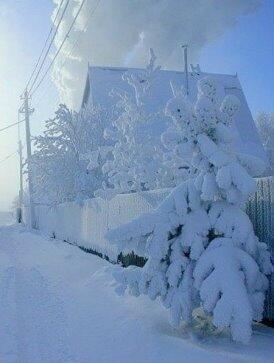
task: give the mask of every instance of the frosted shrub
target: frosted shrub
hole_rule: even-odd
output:
[[[112,196],[119,193],[126,193],[154,189],[160,185],[165,176],[164,167],[161,163],[161,143],[149,129],[151,124],[159,117],[160,112],[149,112],[148,102],[151,86],[157,77],[161,67],[155,65],[156,58],[152,50],[150,50],[150,61],[145,70],[141,73],[128,72],[124,74],[123,79],[133,90],[133,95],[115,90],[113,92],[118,98],[117,108],[121,111],[119,115],[114,121],[110,127],[106,128],[105,133],[105,138],[112,141],[114,144],[112,151],[112,158],[108,159],[103,166],[103,172],[107,175],[107,180],[97,192],[97,195]]]
[[[79,202],[94,195],[94,191],[103,183],[104,176],[101,170],[102,165],[105,161],[106,153],[102,150],[107,146],[106,141],[103,136],[105,126],[109,119],[109,115],[103,109],[90,107],[85,108],[78,112],[74,112],[70,110],[64,105],[60,105],[53,119],[47,120],[45,124],[45,130],[43,134],[35,138],[35,151],[32,157],[32,162],[34,174],[35,190],[35,202],[53,204],[75,200]]]
[[[211,78],[206,77],[198,82],[198,98],[196,104],[191,105],[183,93],[176,93],[168,103],[166,111],[176,126],[180,128],[184,137],[180,142],[180,147],[189,152],[189,166],[192,170],[192,178],[176,187],[157,209],[138,218],[123,226],[108,232],[107,238],[124,253],[132,251],[148,258],[144,268],[132,267],[115,272],[115,276],[119,284],[118,289],[121,294],[127,289],[135,296],[142,294],[148,295],[152,300],[160,298],[165,307],[170,310],[172,324],[178,326],[182,320],[189,323],[193,322],[193,311],[201,307],[217,329],[229,328],[234,341],[249,342],[252,330],[252,320],[262,320],[264,297],[268,284],[266,276],[272,272],[270,256],[265,244],[258,241],[250,221],[243,208],[245,202],[248,196],[255,191],[255,182],[251,176],[261,173],[264,167],[261,161],[250,156],[237,153],[233,145],[235,135],[232,128],[233,118],[240,106],[238,99],[229,94],[219,103],[218,86]]]

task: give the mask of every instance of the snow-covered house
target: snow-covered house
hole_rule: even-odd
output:
[[[189,94],[190,101],[193,102],[197,96],[197,80],[206,76],[212,77],[223,87],[225,95],[220,92],[220,98],[227,94],[232,94],[238,97],[241,103],[241,106],[236,118],[235,123],[239,136],[237,142],[237,147],[239,151],[256,156],[266,161],[266,155],[258,134],[253,118],[237,75],[212,74],[202,72],[196,68],[193,72],[189,72],[188,76]],[[111,90],[116,89],[132,93],[132,88],[122,78],[123,74],[128,71],[141,74],[142,69],[130,68],[102,67],[89,66],[85,88],[83,97],[82,106],[89,104],[96,105],[100,105],[108,109],[113,108],[117,101],[111,94]],[[152,85],[150,92],[150,99],[148,103],[151,111],[157,110],[164,107],[166,103],[172,96],[170,82],[179,86],[185,85],[186,81],[185,73],[180,71],[160,70],[159,75]],[[165,121],[161,120],[154,126],[157,133],[162,133],[166,127]]]

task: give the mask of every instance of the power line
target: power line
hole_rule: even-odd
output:
[[[25,121],[26,120],[22,120],[20,121],[19,121],[15,123],[9,125],[1,129],[0,128],[0,132],[4,131],[10,128],[20,124],[21,123]]]
[[[62,48],[64,44],[68,38],[71,31],[76,21],[79,16],[82,9],[86,1],[87,0],[82,0],[82,2],[66,34],[54,57],[46,70],[43,75],[38,84],[35,88],[31,94],[31,98],[32,97],[34,93],[35,93],[42,83],[47,75],[49,71],[53,65]]]
[[[17,150],[16,152],[13,152],[13,153],[9,155],[5,158],[1,160],[0,159],[0,164],[1,164],[12,157],[17,154]]]
[[[82,31],[75,40],[71,49],[65,58],[59,69],[60,70],[63,68],[66,62],[73,52],[78,44],[79,44],[79,40],[82,34],[82,33],[86,32],[86,31],[88,27],[88,23],[95,13],[101,1],[102,0],[98,0],[94,8],[91,10],[86,22],[85,26]],[[36,102],[38,102],[39,103],[41,99],[45,94],[45,92],[43,92]]]
[[[41,63],[39,67],[36,75],[30,87],[29,92],[31,92],[39,76],[43,66],[44,66],[46,60],[52,45],[58,32],[60,26],[66,11],[68,6],[70,2],[70,0],[67,0],[67,1],[64,8],[60,18],[56,27],[52,38],[45,54]]]
[[[65,0],[61,0],[61,2],[59,6],[52,24],[50,31],[44,43],[44,45],[38,58],[33,70],[29,79],[27,83],[26,87],[27,89],[34,75],[39,64],[45,49],[46,49],[47,44],[54,29],[56,20],[59,15],[60,11]]]
[[[93,16],[97,9],[101,1],[102,0],[98,0],[95,6],[90,13],[87,19],[86,24],[84,28],[77,38],[76,39],[69,53],[62,64],[60,68],[61,69],[62,69],[66,62],[73,52],[78,44],[79,44],[79,40],[83,32],[84,33],[85,33],[88,27],[88,24],[90,20]]]

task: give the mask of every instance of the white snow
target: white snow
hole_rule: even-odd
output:
[[[230,95],[234,95],[240,100],[241,106],[235,120],[235,124],[238,134],[236,145],[239,152],[252,155],[260,158],[265,161],[267,160],[266,155],[261,142],[253,119],[243,91],[237,75],[215,74],[200,72],[198,73],[189,73],[189,99],[192,103],[197,97],[196,81],[207,76],[213,78],[217,83],[221,84],[224,90],[221,96]],[[131,94],[133,92],[128,84],[122,80],[122,76],[128,71],[133,74],[138,75],[142,73],[143,69],[131,68],[100,67],[90,66],[88,71],[87,84],[83,102],[89,102],[95,105],[100,105],[110,110],[113,108],[117,101],[117,97],[111,97],[111,92],[114,88],[123,92],[125,91]],[[163,108],[172,95],[170,87],[170,81],[174,85],[178,86],[185,85],[185,72],[165,70],[160,70],[159,75],[155,80],[148,99],[149,109],[150,112]],[[153,126],[154,133],[158,135],[165,131],[167,121],[156,122]]]
[[[159,303],[153,303],[143,296],[137,299],[128,295],[119,298],[115,293],[108,268],[110,264],[99,258],[81,251],[77,248],[56,240],[45,239],[38,235],[30,233],[19,227],[1,227],[0,232],[0,314],[1,318],[0,341],[0,352],[1,362],[8,363],[50,362],[105,363],[147,362],[145,363],[178,362],[196,363],[203,362],[217,363],[230,362],[273,362],[274,350],[274,330],[257,324],[249,346],[233,343],[227,336],[198,338],[195,334],[190,335],[183,328],[175,330],[169,326],[168,313]]]
[[[192,322],[192,314],[197,307],[201,307],[216,328],[229,328],[235,341],[246,343],[250,338],[252,330],[252,320],[261,321],[264,303],[264,296],[268,286],[266,275],[270,275],[272,271],[270,251],[267,260],[263,259],[259,240],[254,233],[250,220],[242,209],[248,198],[256,189],[256,182],[244,167],[251,162],[251,166],[246,169],[257,171],[254,163],[250,156],[241,164],[242,158],[238,158],[231,131],[235,113],[240,107],[240,101],[234,96],[218,97],[222,93],[214,79],[206,77],[197,82],[198,94],[197,102],[192,106],[194,113],[189,113],[190,105],[186,94],[175,92],[172,99],[167,103],[166,114],[171,115],[174,125],[181,125],[181,130],[192,149],[190,164],[193,170],[193,178],[178,185],[157,209],[107,233],[106,237],[123,252],[129,249],[138,254],[143,250],[148,258],[144,268],[138,267],[127,269],[120,276],[115,273],[120,291],[128,289],[133,296],[148,295],[152,300],[161,299],[165,307],[170,310],[172,324],[179,325],[180,321]]]
[[[119,253],[116,247],[109,244],[105,237],[106,232],[110,229],[121,225],[139,216],[144,212],[148,212],[159,204],[169,192],[167,188],[153,191],[117,195],[110,200],[95,198],[83,201],[81,205],[75,202],[65,203],[60,204],[53,208],[45,205],[36,205],[35,209],[37,228],[48,236],[55,235],[57,239],[65,240],[71,243],[108,255],[111,259],[116,260]],[[26,208],[23,214],[26,224],[29,222]]]
[[[126,94],[122,94],[119,89],[114,90],[113,94],[119,97],[116,106],[116,111],[120,114],[113,119],[109,121],[110,125],[105,130],[105,136],[113,145],[110,157],[106,159],[102,168],[105,177],[96,195],[110,194],[114,194],[133,192],[148,190],[153,190],[162,186],[167,187],[172,179],[165,176],[172,173],[169,167],[164,172],[162,156],[163,154],[163,147],[160,141],[160,137],[155,137],[154,133],[147,132],[152,124],[159,121],[159,117],[163,117],[161,108],[156,114],[151,114],[147,112],[147,100],[150,94],[151,88],[160,71],[160,67],[156,65],[156,57],[152,49],[150,51],[150,60],[143,74],[137,76],[126,72],[123,76],[123,81],[128,83],[134,91],[133,96]]]

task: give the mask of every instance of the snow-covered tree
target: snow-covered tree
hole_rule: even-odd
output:
[[[175,186],[179,184],[184,180],[188,179],[192,175],[193,169],[191,165],[192,148],[188,146],[192,145],[187,142],[184,126],[180,119],[173,118],[174,108],[168,107],[166,111],[167,116],[168,116],[175,120],[162,135],[161,138],[163,144],[165,148],[165,152],[163,154],[163,163],[168,170],[169,180],[166,179],[166,186]],[[185,91],[183,87],[179,88],[176,85],[171,83],[171,87],[174,98],[169,102],[175,103],[183,97],[185,97]],[[184,111],[178,108],[175,112],[190,113],[192,112],[192,108],[190,104],[186,102]]]
[[[269,165],[269,170],[272,176],[274,172],[274,117],[274,113],[260,113],[257,118],[256,122],[262,142],[267,154],[270,166]]]
[[[108,232],[107,237],[111,242],[117,244],[121,252],[131,252],[148,257],[144,268],[132,267],[116,271],[115,276],[119,284],[118,290],[121,294],[127,289],[135,296],[142,294],[148,295],[152,300],[160,298],[166,308],[170,309],[172,323],[177,327],[182,320],[191,323],[195,309],[199,307],[211,318],[214,326],[220,329],[229,327],[233,340],[247,342],[251,336],[253,320],[261,320],[263,311],[264,295],[268,285],[266,275],[272,271],[270,255],[265,244],[260,242],[254,233],[252,225],[243,207],[248,196],[255,191],[256,184],[251,175],[262,172],[264,166],[260,160],[250,156],[237,153],[233,145],[235,135],[231,126],[235,114],[240,106],[238,99],[229,94],[219,103],[218,88],[213,79],[207,77],[198,82],[198,100],[193,106],[183,94],[177,94],[168,102],[166,111],[176,125],[180,125],[185,136],[185,148],[191,156],[192,178],[176,187],[157,209],[138,218],[123,226]]]
[[[140,73],[130,72],[124,73],[123,80],[129,84],[134,90],[132,94],[120,92],[116,89],[113,94],[119,98],[117,106],[121,111],[119,115],[114,121],[112,125],[105,130],[105,137],[113,141],[114,145],[112,152],[113,157],[104,164],[103,171],[108,175],[108,183],[103,185],[103,189],[109,189],[115,194],[120,193],[131,192],[154,189],[162,182],[159,179],[164,177],[164,172],[159,172],[159,169],[164,169],[160,162],[161,148],[161,143],[150,129],[150,125],[156,120],[161,117],[159,112],[150,112],[148,105],[149,94],[151,87],[159,72],[160,67],[155,65],[156,58],[152,50],[150,52],[150,62],[144,71]]]
[[[44,134],[35,138],[35,145],[36,149],[33,155],[32,163],[34,172],[35,192],[35,199],[37,203],[58,203],[75,200],[81,202],[83,199],[92,197],[95,191],[102,183],[104,176],[101,170],[102,165],[105,161],[105,153],[101,153],[101,147],[107,146],[106,141],[103,136],[104,130],[109,119],[109,115],[103,110],[99,108],[88,107],[78,112],[74,112],[70,110],[64,105],[60,105],[53,119],[46,121]]]

